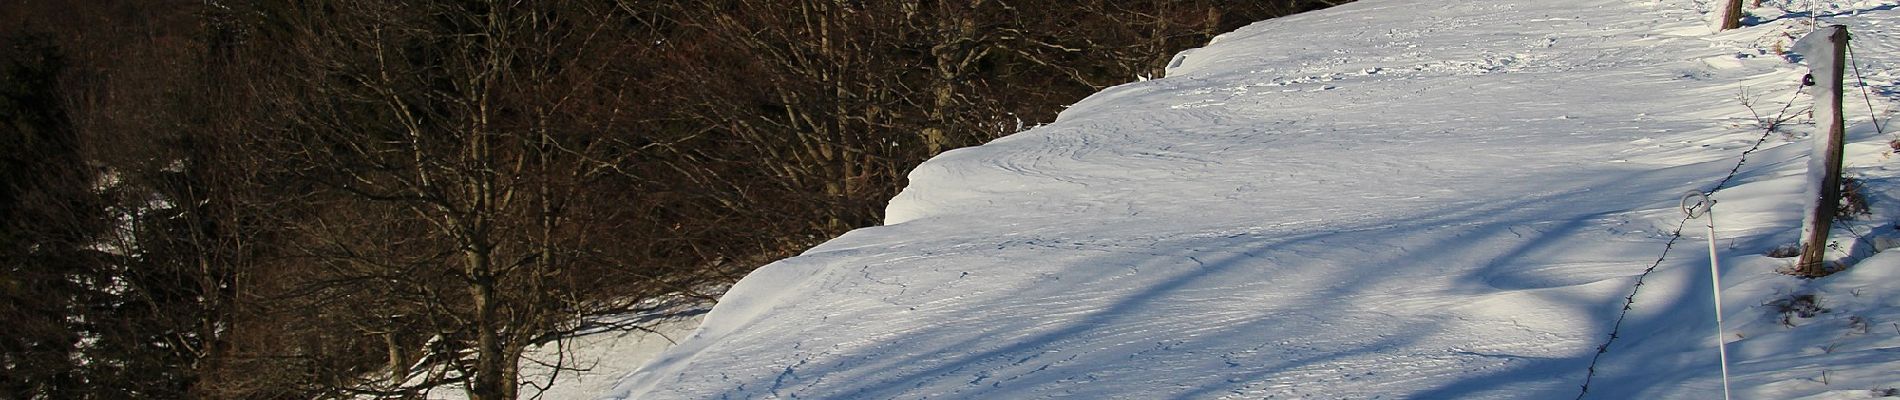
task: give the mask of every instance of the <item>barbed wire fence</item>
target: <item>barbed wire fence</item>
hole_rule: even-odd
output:
[[[1684,229],[1689,221],[1694,219],[1693,215],[1685,215],[1670,232],[1662,250],[1657,259],[1644,269],[1633,284],[1604,342],[1596,347],[1579,392],[1576,398],[1580,400],[1587,397],[1604,355],[1608,353],[1610,348],[1623,335],[1621,330],[1647,279],[1667,258],[1682,237]],[[1754,144],[1739,155],[1736,164],[1713,187],[1702,194],[1709,197],[1727,187],[1739,174],[1751,154],[1759,150],[1788,118],[1787,113],[1795,104],[1801,90],[1812,84],[1811,75],[1804,75],[1803,85],[1798,85],[1773,119],[1763,119],[1759,113],[1753,116],[1763,124],[1762,133]],[[1866,76],[1861,70],[1853,46],[1850,40],[1847,47],[1847,58],[1868,111],[1870,121],[1878,135],[1888,135],[1872,99],[1872,87],[1866,83]],[[1891,143],[1896,152],[1900,152],[1900,133],[1896,133]],[[1865,238],[1850,226],[1843,225],[1850,234],[1858,239]],[[1755,110],[1750,106],[1751,113]]]
[[[1611,345],[1621,337],[1621,329],[1635,303],[1636,299],[1647,279],[1667,258],[1681,238],[1687,222],[1694,219],[1686,214],[1669,233],[1669,237],[1657,259],[1639,274],[1624,302],[1604,342],[1598,346],[1590,361],[1583,384],[1576,399],[1581,400],[1588,394],[1603,356],[1608,353]],[[1750,155],[1760,150],[1765,143],[1779,130],[1788,112],[1796,102],[1802,89],[1806,87],[1805,83],[1797,86],[1786,102],[1773,119],[1762,120],[1758,113],[1755,117],[1763,126],[1761,134],[1753,144],[1739,155],[1736,164],[1709,190],[1702,192],[1706,196],[1711,196],[1727,187],[1739,175],[1742,168],[1747,162]]]

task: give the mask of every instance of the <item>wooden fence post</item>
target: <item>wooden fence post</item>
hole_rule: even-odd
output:
[[[1844,139],[1844,119],[1841,113],[1845,52],[1849,35],[1846,26],[1834,25],[1819,29],[1798,40],[1793,51],[1807,59],[1815,87],[1813,94],[1816,101],[1813,111],[1818,124],[1825,128],[1825,136],[1814,137],[1814,149],[1809,162],[1807,202],[1802,237],[1802,252],[1794,273],[1807,277],[1819,277],[1828,273],[1825,261],[1831,224],[1838,212]]]
[[[1718,31],[1725,30],[1736,29],[1741,27],[1741,20],[1743,13],[1743,0],[1728,0],[1723,2],[1720,10],[1721,18]],[[1755,3],[1759,7],[1759,0]]]

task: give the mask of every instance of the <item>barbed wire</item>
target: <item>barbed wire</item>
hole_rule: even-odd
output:
[[[1854,73],[1859,90],[1868,109],[1870,122],[1876,129],[1876,134],[1885,135],[1884,128],[1880,121],[1879,116],[1871,99],[1871,87],[1866,82],[1864,75],[1861,71],[1854,47],[1854,41],[1849,40],[1846,47],[1847,60]],[[1848,223],[1849,219],[1846,214],[1837,214],[1835,220],[1843,228],[1858,241],[1865,241],[1867,235],[1861,235],[1852,225]],[[1852,254],[1835,246],[1833,249],[1851,257]],[[1900,137],[1896,137],[1889,145],[1900,145]],[[1868,235],[1874,234],[1875,229],[1870,229]]]
[[[1659,257],[1638,276],[1614,322],[1606,339],[1596,350],[1587,369],[1586,376],[1576,399],[1582,400],[1588,393],[1603,355],[1607,354],[1611,345],[1620,337],[1620,330],[1633,306],[1636,298],[1647,279],[1665,260],[1681,238],[1683,229],[1691,218],[1685,215],[1669,235],[1668,239]],[[1797,85],[1787,102],[1778,112],[1774,119],[1766,121],[1762,133],[1753,145],[1740,154],[1736,163],[1731,169],[1714,187],[1702,194],[1711,196],[1723,189],[1737,176],[1751,154],[1761,149],[1762,145],[1777,131],[1786,112],[1794,105],[1805,85]],[[1760,116],[1756,113],[1756,119],[1760,121]]]
[[[1871,99],[1870,86],[1866,84],[1865,78],[1858,65],[1856,54],[1853,49],[1853,41],[1849,39],[1847,47],[1847,58],[1853,70],[1858,85],[1864,101],[1869,111],[1869,117],[1878,134],[1885,134],[1883,125],[1881,124],[1877,113]]]

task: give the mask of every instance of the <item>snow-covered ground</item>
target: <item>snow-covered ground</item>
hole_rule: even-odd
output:
[[[532,349],[525,357],[533,361],[524,366],[522,379],[533,383],[524,386],[521,393],[528,395],[538,394],[545,399],[586,399],[614,387],[617,378],[624,376],[675,344],[701,322],[700,314],[673,319],[662,319],[648,327],[649,331],[612,331],[595,333],[575,338],[565,344],[552,344]],[[459,390],[445,390],[438,392],[447,395],[444,399],[464,398],[465,393]],[[558,371],[548,366],[558,364],[568,369]]]
[[[618,380],[670,347],[695,329],[704,315],[689,310],[679,313],[683,316],[656,319],[644,326],[647,330],[609,330],[590,333],[572,338],[565,343],[557,342],[529,348],[521,367],[523,383],[520,388],[521,398],[558,399],[589,399],[614,387]],[[424,398],[431,400],[468,400],[467,393],[458,386],[448,385],[428,392]],[[363,400],[375,397],[359,396]],[[553,365],[563,366],[558,371]]]
[[[1314,398],[1518,399],[1575,397],[1632,289],[1683,221],[1676,202],[1685,190],[1712,190],[1764,133],[1762,118],[1792,116],[1715,196],[1726,326],[1736,399],[1867,398],[1900,392],[1900,253],[1869,255],[1900,219],[1900,173],[1870,115],[1886,120],[1900,93],[1900,10],[1893,1],[1768,0],[1752,27],[1716,34],[1709,29],[1707,0],[1402,1],[1365,0],[1337,8],[1254,24],[1177,58],[1167,77],[1108,89],[1071,107],[1055,123],[977,147],[948,152],[916,169],[910,186],[889,205],[887,226],[859,230],[747,276],[722,299],[695,333],[604,393],[607,398],[1093,399]],[[1591,381],[1592,399],[1710,399],[1722,391],[1702,221],[1689,221],[1684,236],[1645,282]],[[1874,114],[1850,80],[1848,174],[1864,182],[1874,212],[1836,228],[1841,255],[1858,264],[1834,277],[1808,281],[1774,273],[1793,262],[1763,254],[1797,239],[1812,99],[1795,91],[1807,67],[1782,51],[1816,21],[1849,25]],[[1804,299],[1827,311],[1803,314]]]

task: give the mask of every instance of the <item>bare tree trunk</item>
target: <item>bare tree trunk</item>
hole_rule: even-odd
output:
[[[496,291],[489,250],[477,248],[466,251],[469,286],[476,317],[473,323],[477,338],[476,373],[469,387],[470,398],[474,400],[507,400],[513,397],[505,397],[506,388],[514,384],[504,380],[503,372],[506,367],[503,363],[504,356],[502,339],[498,331]]]
[[[1216,5],[1210,4],[1206,6],[1206,13],[1204,17],[1202,35],[1205,40],[1210,40],[1221,33],[1220,28],[1223,16],[1223,8]]]

